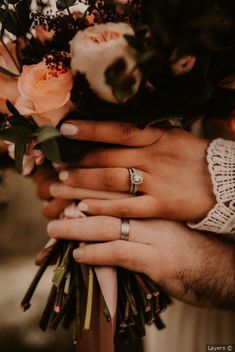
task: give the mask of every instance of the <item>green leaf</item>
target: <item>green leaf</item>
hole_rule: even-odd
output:
[[[58,10],[60,11],[64,10],[69,7],[74,5],[76,2],[76,0],[57,0],[56,5]]]
[[[16,4],[21,0],[6,0],[8,1],[8,3],[12,4]]]
[[[61,135],[58,129],[54,128],[50,126],[44,126],[39,128],[38,128],[35,133],[36,137],[36,142],[38,143],[42,143],[48,140],[61,136]]]
[[[20,28],[21,33],[24,35],[29,31],[31,25],[30,12],[31,0],[21,0],[16,6],[16,12],[18,21]]]
[[[20,30],[19,32],[19,27],[17,17],[14,11],[12,10],[4,9],[0,9],[0,22],[2,23],[2,27],[1,32],[3,33],[4,30],[6,30],[13,34],[17,36],[21,34]]]
[[[59,148],[56,139],[51,139],[42,143],[41,148],[41,149],[44,153],[47,159],[48,159],[53,162],[58,163],[62,162],[61,161],[61,158]]]
[[[21,175],[23,168],[23,159],[25,151],[26,145],[22,143],[16,143],[15,146],[15,163],[16,169]]]
[[[0,132],[0,139],[2,139],[16,144],[19,143],[26,144],[33,140],[32,130],[30,128],[23,126],[14,126],[1,131]]]
[[[14,106],[8,99],[6,102],[6,105],[9,111],[12,114],[9,118],[8,116],[8,121],[12,127],[20,126],[24,126],[28,128],[33,132],[37,129],[37,126],[25,117],[19,113],[17,109]]]

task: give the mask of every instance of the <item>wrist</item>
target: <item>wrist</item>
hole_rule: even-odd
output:
[[[200,222],[196,224],[191,223],[187,224],[193,229],[225,234],[231,233],[235,233],[235,142],[220,139],[216,139],[211,142],[208,148],[207,153],[208,170],[210,174],[213,187],[213,192],[216,199],[216,203],[212,209],[208,213],[206,217]]]

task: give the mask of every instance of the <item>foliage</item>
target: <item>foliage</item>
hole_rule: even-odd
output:
[[[32,121],[28,120],[18,112],[12,104],[8,100],[7,104],[8,108],[12,115],[6,118],[5,123],[7,126],[7,128],[3,127],[0,131],[0,139],[6,140],[10,142],[15,144],[15,158],[16,168],[19,173],[23,172],[22,171],[23,158],[27,144],[34,142],[35,144],[35,148],[42,150],[47,158],[48,159],[54,162],[61,162],[60,154],[56,138],[60,137],[60,132],[56,129],[49,126],[37,127]]]

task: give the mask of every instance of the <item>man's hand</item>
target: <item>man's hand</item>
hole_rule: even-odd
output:
[[[89,244],[74,251],[74,259],[81,263],[95,265],[119,266],[127,269],[145,274],[160,285],[168,294],[187,303],[202,306],[212,306],[231,309],[235,309],[235,244],[221,238],[217,238],[211,234],[207,235],[190,229],[180,223],[156,220],[130,220],[130,237],[128,242],[120,239],[120,219],[106,216],[94,216],[89,218],[55,220],[49,223],[48,232],[51,237],[59,239],[76,240],[84,242],[97,242],[97,244]]]

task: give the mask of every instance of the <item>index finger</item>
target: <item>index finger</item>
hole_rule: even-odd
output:
[[[152,127],[147,127],[144,129],[140,129],[131,123],[108,121],[97,121],[75,120],[70,120],[63,123],[60,130],[63,135],[69,138],[78,140],[82,140],[100,142],[129,146],[137,147],[146,146],[152,144],[160,138],[164,132],[163,130]]]

